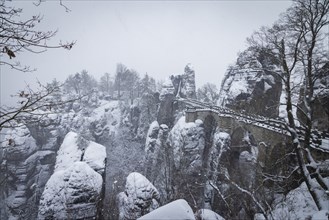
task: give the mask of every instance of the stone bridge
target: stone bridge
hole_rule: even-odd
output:
[[[178,102],[183,102],[187,108],[186,113],[186,122],[193,122],[198,119],[205,121],[208,116],[215,120],[218,127],[231,135],[232,141],[235,137],[243,132],[249,132],[253,136],[255,143],[259,146],[264,146],[261,148],[266,148],[272,152],[276,146],[280,146],[284,148],[286,144],[291,143],[290,133],[287,130],[285,122],[279,119],[268,118],[257,115],[248,115],[244,113],[234,111],[230,109],[211,105],[212,104],[200,102],[196,100],[183,99],[179,99]],[[313,152],[317,158],[328,158],[329,152],[329,133],[314,130],[312,133],[312,140],[311,145]],[[237,151],[245,150],[242,145],[232,143],[232,148],[235,147]],[[297,131],[301,138],[301,141],[305,130],[301,127],[297,127]]]

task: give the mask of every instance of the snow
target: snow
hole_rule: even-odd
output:
[[[193,122],[190,122],[186,123],[185,120],[185,116],[182,116],[177,122],[172,129],[169,134],[168,139],[170,144],[173,148],[175,166],[178,168],[180,165],[181,156],[182,158],[184,149],[189,148],[190,148],[189,151],[193,148],[200,146],[193,141],[190,140],[194,139],[190,136],[194,136],[197,135],[200,131],[196,130],[201,128],[201,124],[197,124]],[[197,140],[200,141],[202,140]]]
[[[91,141],[90,142],[84,153],[83,160],[84,161],[93,169],[101,174],[104,172],[106,155],[106,150],[104,146]]]
[[[304,181],[299,187],[289,192],[285,198],[278,202],[272,213],[274,219],[293,219],[300,220],[304,219],[309,216],[315,215],[315,216],[324,214],[322,213],[318,213],[316,205],[313,200],[306,185]],[[328,195],[323,195],[320,202],[329,206],[328,199],[329,201]],[[329,209],[329,207],[327,207],[327,212]]]
[[[195,122],[195,124],[199,126],[203,124],[203,121],[199,119],[198,118]]]
[[[194,71],[194,68],[192,64],[190,63],[188,63],[185,68],[189,70],[190,71]]]
[[[69,132],[65,137],[62,144],[59,149],[57,155],[55,168],[55,172],[57,171],[64,170],[69,167],[73,163],[81,160],[82,151],[78,148],[77,142],[78,134],[74,132]]]
[[[284,87],[284,83],[282,86],[282,90],[280,98],[279,114],[279,117],[284,119],[287,120],[287,116],[286,107],[285,102],[286,104],[286,93]]]
[[[269,81],[272,85],[275,84],[275,78],[271,75],[265,75],[265,79]]]
[[[74,132],[69,132],[65,137],[62,144],[59,149],[57,155],[56,159],[55,172],[57,171],[64,170],[70,166],[75,162],[83,160],[92,168],[96,171],[100,173],[104,171],[105,166],[106,150],[104,146],[91,141],[89,141],[88,145],[85,150],[77,144],[78,138],[78,134]]]
[[[313,214],[311,219],[314,220],[322,220],[322,219],[324,220],[329,219],[329,210],[323,210],[316,212]]]
[[[172,130],[173,131],[174,129],[174,132],[177,130],[187,129],[192,128],[196,126],[196,123],[194,122],[190,122],[186,123],[185,116],[182,116],[177,122],[174,126]],[[200,121],[197,122],[200,123],[201,119]]]
[[[116,115],[120,115],[120,109],[118,108],[119,104],[119,101],[106,101],[102,100],[99,107],[93,110],[92,114],[92,118],[95,120],[100,120],[105,113],[108,112],[113,112],[115,116]]]
[[[329,139],[322,139],[322,142],[320,148],[327,150],[329,150]]]
[[[100,102],[100,106],[92,111],[91,116],[87,119],[91,122],[99,122],[103,120],[105,120],[107,125],[106,124],[106,128],[110,130],[111,132],[115,132],[117,131],[120,124],[121,117],[120,102],[118,101],[107,101],[103,100]],[[102,129],[105,130],[105,127]]]
[[[38,219],[43,219],[44,216],[47,216],[47,213],[53,213],[55,219],[66,219],[67,217],[66,208],[69,203],[73,204],[76,199],[84,197],[84,200],[94,197],[100,194],[102,186],[102,179],[101,175],[96,172],[88,165],[84,162],[74,162],[73,165],[65,169],[58,170],[51,176],[46,185],[43,193],[40,200],[39,213]]]
[[[248,93],[248,82],[244,79],[246,78],[242,77],[238,80],[234,81],[234,82],[233,86],[230,87],[229,96],[232,97],[237,97],[239,94],[244,93]]]
[[[164,96],[169,94],[173,95],[175,90],[172,82],[170,78],[167,78],[163,84],[162,87],[160,94],[160,100],[162,100]]]
[[[200,219],[205,220],[226,220],[223,217],[209,209],[201,209],[197,211],[196,215],[200,217]]]
[[[218,135],[218,138],[223,140],[228,139],[230,138],[230,134],[229,134],[225,132],[219,132],[215,134]]]
[[[129,174],[126,180],[126,190],[125,190],[128,195],[133,195],[135,199],[147,196],[149,196],[144,194],[152,192],[154,192],[150,194],[158,194],[158,192],[156,188],[153,185],[146,177],[139,173],[135,172]]]
[[[4,140],[7,140],[2,142],[2,147],[4,148],[8,146],[9,145],[8,140],[10,139],[11,139],[15,142],[13,144],[16,146],[25,144],[29,136],[30,137],[31,137],[29,131],[25,125],[21,124],[17,124],[16,127],[7,130],[6,134],[4,136]]]
[[[182,199],[176,200],[157,209],[137,219],[140,220],[156,220],[154,219],[161,220],[171,220],[175,219],[188,220],[195,220],[195,218],[193,212],[191,208],[185,200]]]
[[[158,122],[157,121],[153,121],[150,126],[146,137],[145,152],[147,152],[152,145],[152,143],[155,143],[158,136],[158,134],[160,127]]]
[[[158,191],[148,179],[141,174],[136,172],[132,172],[134,173],[130,173],[126,179],[125,191],[118,194],[119,219],[135,219],[142,216],[144,214],[154,210],[154,209],[158,208],[159,204],[158,202],[160,198]]]
[[[77,144],[79,137],[77,133],[73,132],[69,132],[65,137],[57,153],[54,175],[51,176],[46,185],[40,201],[39,212],[39,218],[42,219],[52,216],[56,219],[67,219],[69,214],[81,206],[84,208],[83,215],[87,214],[87,210],[93,210],[88,213],[94,216],[96,212],[96,208],[94,200],[99,198],[102,187],[103,180],[101,175],[104,171],[105,167],[106,151],[105,147],[92,141],[86,141],[88,144],[85,149]]]
[[[268,92],[266,91],[270,89],[273,87],[266,82],[264,82],[264,92]]]

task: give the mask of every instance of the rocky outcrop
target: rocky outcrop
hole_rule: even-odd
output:
[[[205,157],[205,140],[203,124],[200,120],[195,123],[185,123],[185,117],[181,117],[169,133],[168,140],[168,144],[172,152],[173,158],[172,178],[173,196],[175,198],[185,198],[190,205],[194,204],[192,208],[201,207],[203,202],[203,187],[205,182],[204,177],[204,172],[203,161]]]
[[[281,95],[282,85],[280,77],[278,77],[276,72],[279,71],[276,60],[262,52],[256,52],[249,48],[240,54],[235,65],[231,66],[227,71],[221,86],[219,104],[223,106],[231,108],[235,110],[243,111],[254,114],[266,116],[274,118],[279,115],[280,95]]]
[[[140,139],[144,141],[149,127],[152,122],[157,119],[156,118],[158,109],[159,102],[159,95],[158,93],[152,94],[148,93],[144,93],[141,98],[137,100],[137,103],[130,108],[130,119],[132,126],[132,130],[136,137],[136,138]]]
[[[57,122],[57,117],[53,115],[52,117],[44,117],[44,121],[28,125],[30,129],[24,125],[18,124],[12,129],[10,129],[4,137],[5,141],[1,144],[4,150],[2,159],[0,175],[4,178],[0,188],[1,193],[0,197],[4,204],[0,201],[0,219],[16,219],[20,218],[29,219],[35,219],[38,207],[38,201],[46,183],[53,171],[56,156],[56,152],[59,146],[58,140],[59,140],[58,134],[54,126]],[[33,124],[33,131],[31,129]]]
[[[72,163],[72,165],[66,169],[54,173],[48,181],[40,201],[38,219],[95,219],[96,217],[97,206],[99,201],[103,182],[101,175],[93,170],[86,162],[77,161]]]
[[[229,134],[219,131],[211,118],[207,118],[204,122],[200,120],[193,122],[185,123],[185,117],[181,117],[170,131],[167,126],[161,125],[156,121],[152,123],[149,130],[145,148],[145,174],[157,188],[160,194],[162,203],[166,203],[174,199],[183,198],[191,204],[193,209],[197,210],[200,207],[205,207],[210,209],[215,206],[214,201],[215,191],[209,182],[215,185],[218,181],[218,176],[224,163],[221,163],[223,156],[230,148],[230,138]]]
[[[196,220],[225,220],[225,219],[216,213],[211,210],[207,209],[201,209],[197,211],[195,215],[196,216]]]
[[[174,84],[177,89],[176,96],[178,96],[184,98],[196,99],[196,93],[195,76],[195,72],[193,67],[191,64],[187,64],[184,70],[184,74],[176,76],[172,80]]]
[[[158,202],[160,198],[157,190],[149,180],[145,177],[139,173],[135,172],[129,174],[126,180],[125,191],[118,194],[119,217],[120,220],[125,220],[136,219],[150,212],[159,207],[159,203]]]
[[[138,219],[139,220],[146,220],[165,219],[178,219],[191,220],[195,220],[195,218],[192,210],[188,203],[184,200],[183,199],[179,199],[165,205],[153,211],[146,215],[145,215]]]
[[[100,207],[102,196],[103,179],[102,176],[105,170],[105,166],[106,152],[105,147],[94,142],[85,140],[84,138],[73,132],[69,132],[65,137],[63,142],[57,154],[55,168],[55,172],[48,181],[41,197],[39,206],[38,219],[47,219],[51,218],[60,219],[92,219],[97,217],[97,211]]]
[[[163,124],[159,125],[157,121],[154,121],[150,126],[147,136],[146,140],[145,149],[145,159],[144,166],[145,170],[144,172],[146,177],[154,184],[161,185],[165,177],[165,173],[163,173],[163,167],[168,166],[167,159],[165,156],[167,151],[166,142],[168,135],[169,130],[167,126]],[[164,192],[160,193],[163,195]]]
[[[178,114],[182,109],[177,104],[174,100],[179,97],[183,98],[196,99],[195,73],[195,72],[191,64],[188,64],[184,70],[184,74],[174,76],[174,75],[171,76],[166,80],[160,93],[160,104],[157,117],[157,121],[161,124],[165,124],[171,128],[174,124],[179,118]]]

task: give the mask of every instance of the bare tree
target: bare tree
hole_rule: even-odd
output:
[[[34,90],[29,87],[24,90],[22,90],[14,96],[18,98],[18,105],[13,107],[1,106],[0,109],[0,130],[7,128],[16,127],[17,123],[24,123],[31,122],[32,119],[38,121],[43,117],[48,115],[57,110],[61,108],[66,104],[79,100],[85,96],[79,96],[73,99],[63,100],[57,96],[59,92],[60,94],[62,85],[60,85],[56,80],[56,83],[49,84],[45,86],[40,83],[39,84],[38,90]]]
[[[207,102],[212,104],[216,104],[219,99],[219,92],[215,84],[210,83],[206,83],[206,84],[202,86],[202,87],[197,90],[197,96],[200,101]]]
[[[100,79],[99,83],[100,91],[101,91],[107,94],[108,95],[113,95],[114,83],[112,78],[110,74],[108,73],[104,73],[102,77]]]
[[[312,144],[311,137],[311,133],[313,128],[314,108],[314,103],[316,96],[314,89],[314,85],[319,76],[318,71],[328,60],[328,56],[323,54],[328,54],[328,46],[324,47],[324,41],[328,35],[325,31],[325,27],[329,25],[329,0],[295,0],[294,3],[281,18],[281,20],[271,28],[263,28],[252,36],[248,41],[256,48],[264,48],[278,59],[281,67],[281,71],[277,73],[282,79],[286,96],[286,102],[287,122],[286,126],[291,136],[297,159],[299,168],[310,193],[320,211],[325,208],[321,201],[322,196],[328,191],[329,185],[324,181],[319,169],[318,163],[311,153]],[[301,100],[305,108],[300,108],[300,103],[296,103],[293,98],[296,85],[293,79],[294,75],[304,78],[304,84],[297,87],[298,89],[303,87],[303,93],[299,93]],[[294,111],[297,107],[306,119],[305,123],[298,119]],[[305,132],[300,136],[297,132],[297,127],[299,122],[304,128]]]
[[[115,79],[115,87],[118,93],[117,97],[120,99],[123,85],[123,81],[125,80],[127,72],[129,71],[127,67],[124,65],[120,63],[117,64]]]
[[[126,86],[129,91],[129,97],[131,101],[131,104],[133,104],[135,98],[137,98],[139,93],[140,93],[139,81],[140,81],[139,73],[135,70],[129,70],[127,78],[127,84]]]
[[[8,6],[8,2],[4,1],[0,1],[0,23],[1,21],[0,30],[0,55],[1,59],[0,61],[0,65],[5,65],[9,66],[14,69],[25,72],[34,71],[28,66],[22,66],[18,60],[19,54],[25,51],[35,53],[41,53],[49,49],[54,48],[58,48],[71,49],[75,43],[75,42],[64,43],[60,42],[56,45],[52,45],[48,44],[49,40],[56,35],[57,31],[41,31],[37,29],[37,25],[42,21],[42,17],[40,15],[36,15],[26,20],[20,20],[23,11],[21,8],[17,8],[10,6]],[[5,58],[8,57],[9,59]]]

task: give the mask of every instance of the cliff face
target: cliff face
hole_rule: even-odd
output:
[[[177,116],[179,108],[179,106],[175,105],[174,99],[177,97],[192,99],[196,99],[195,73],[195,72],[191,64],[187,64],[184,70],[184,74],[174,76],[174,75],[171,76],[166,80],[160,93],[160,104],[157,115],[157,121],[161,124],[165,124],[171,128],[177,120]]]
[[[41,122],[37,125],[33,126],[34,130],[29,130],[27,126],[19,124],[13,129],[8,131],[4,138],[6,140],[2,144],[3,151],[1,169],[0,173],[4,178],[0,188],[1,193],[0,198],[1,198],[0,217],[2,219],[22,217],[28,219],[35,219],[38,207],[38,201],[43,191],[45,184],[53,172],[57,149],[59,148],[60,140],[58,133],[55,127],[58,123],[58,117],[45,117],[43,122]],[[32,127],[31,123],[28,127]],[[38,132],[39,129],[43,132]]]
[[[218,176],[223,165],[220,162],[224,153],[230,149],[230,138],[229,134],[219,131],[216,127],[211,118],[204,121],[198,120],[195,122],[186,123],[183,115],[175,124],[170,131],[166,125],[159,125],[156,121],[152,123],[149,130],[145,150],[146,155],[144,164],[146,177],[156,186],[160,194],[161,203],[165,204],[175,199],[184,198],[191,206],[195,210],[203,207],[211,209],[217,207],[214,203],[214,190],[209,183],[217,184]]]
[[[248,48],[247,50],[241,53],[238,58],[236,63],[228,69],[221,86],[220,93],[219,105],[231,108],[240,111],[245,111],[248,113],[256,114],[271,117],[277,117],[279,114],[279,106],[282,87],[281,79],[280,79],[275,72],[279,70],[275,64],[275,60],[260,52],[257,53]]]
[[[75,219],[88,218],[97,218],[97,209],[101,200],[101,193],[103,185],[103,180],[102,176],[105,170],[105,164],[106,152],[105,147],[94,142],[83,139],[73,132],[69,132],[66,136],[57,154],[55,168],[55,170],[51,177],[48,181],[41,197],[39,206],[38,219],[48,219],[52,218],[59,219],[77,218]]]
[[[119,216],[119,220],[136,219],[150,212],[159,207],[158,200],[159,202],[159,194],[157,190],[149,180],[139,173],[133,172],[127,176],[126,181],[125,188],[124,192],[119,193],[118,196]]]

